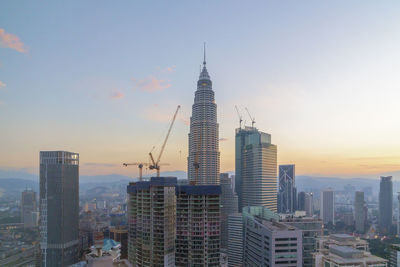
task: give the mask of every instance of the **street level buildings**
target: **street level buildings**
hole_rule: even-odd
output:
[[[245,127],[244,129],[240,128],[236,129],[235,150],[235,186],[239,199],[239,212],[243,207],[250,206],[264,206],[274,212],[277,212],[277,146],[271,143],[271,135],[260,131],[253,127]]]
[[[42,258],[42,266],[46,267],[55,266],[68,266],[78,262],[79,229],[79,154],[65,151],[42,151],[40,154],[40,197],[39,201],[40,209],[40,231],[41,239],[40,243]]]
[[[322,219],[324,224],[326,224],[330,223],[335,224],[335,214],[334,191],[331,189],[326,189],[321,192],[321,199],[320,214],[320,218]]]
[[[228,245],[228,215],[238,212],[238,199],[236,194],[233,189],[232,179],[230,178],[228,173],[221,173],[220,177],[221,193],[222,191],[221,198],[221,248],[227,249]]]
[[[278,205],[278,213],[294,213],[296,209],[297,204],[296,203],[297,197],[297,193],[295,185],[295,167],[294,163],[289,165],[279,165],[279,182]]]
[[[190,119],[189,147],[188,162],[188,178],[190,183],[196,181],[196,185],[202,185],[219,184],[220,163],[219,140],[219,126],[217,122],[217,107],[215,100],[214,92],[212,89],[212,83],[206,67],[206,60],[204,55],[203,69],[200,74],[195,95],[194,103],[192,107],[192,115]]]
[[[385,234],[389,234],[392,226],[393,206],[393,187],[392,176],[381,176],[379,196],[379,229],[380,233]]]

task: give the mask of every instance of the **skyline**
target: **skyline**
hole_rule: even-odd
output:
[[[117,5],[93,2],[50,3],[43,6],[28,1],[21,4],[6,0],[0,6],[0,145],[0,169],[23,169],[38,174],[39,151],[48,150],[77,151],[81,156],[81,175],[118,173],[133,176],[138,174],[137,168],[122,168],[122,162],[147,161],[147,155],[153,146],[160,147],[175,107],[180,104],[182,109],[173,130],[161,163],[171,163],[161,171],[186,170],[188,124],[202,57],[203,41],[207,43],[207,68],[211,76],[218,106],[218,120],[220,131],[221,172],[234,171],[234,135],[239,122],[233,106],[239,106],[245,120],[251,124],[243,107],[248,107],[259,130],[272,134],[272,142],[278,146],[278,164],[296,164],[297,175],[307,174],[350,177],[363,175],[369,177],[400,170],[399,115],[400,79],[396,71],[400,66],[400,21],[396,20],[400,4],[393,1],[391,5],[369,1],[322,3],[314,1],[287,4],[270,2],[244,6],[238,2],[204,3],[159,3],[156,8],[152,4],[123,2]]]

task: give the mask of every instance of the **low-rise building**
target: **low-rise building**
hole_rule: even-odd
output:
[[[315,267],[333,267],[348,266],[361,267],[387,267],[388,261],[382,258],[375,256],[368,252],[357,249],[347,246],[343,246],[331,245],[327,251],[319,252],[314,254],[315,262]]]

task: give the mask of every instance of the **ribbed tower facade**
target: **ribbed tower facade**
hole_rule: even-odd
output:
[[[214,92],[212,89],[212,82],[206,68],[206,62],[204,57],[203,67],[197,84],[197,88],[195,95],[194,103],[192,107],[192,115],[190,119],[189,147],[188,160],[188,178],[190,182],[196,181],[196,185],[206,185],[219,184],[220,163],[219,140],[219,136],[217,118],[217,106],[215,102]]]

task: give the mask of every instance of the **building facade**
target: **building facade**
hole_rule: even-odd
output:
[[[221,248],[226,249],[228,246],[228,215],[238,212],[238,199],[236,194],[233,190],[232,179],[230,178],[228,173],[223,173],[220,175],[221,195]]]
[[[221,187],[218,185],[183,185],[177,187],[176,195],[177,197],[177,207],[176,214],[177,218],[176,225],[176,266],[186,267],[189,266],[196,266],[215,267],[220,266],[220,239],[221,231],[220,227],[221,221],[220,207]]]
[[[196,182],[197,185],[206,185],[219,184],[220,161],[219,142],[219,133],[217,119],[217,106],[215,102],[214,92],[212,89],[212,82],[206,68],[206,61],[204,57],[203,67],[197,84],[197,88],[195,95],[194,103],[192,107],[192,115],[190,119],[189,147],[188,160],[188,178],[190,182]]]
[[[355,193],[354,212],[355,224],[355,228],[358,233],[364,233],[365,229],[365,216],[364,211],[365,213],[364,204],[365,206],[364,197],[364,192],[360,191],[356,191]]]
[[[279,182],[278,205],[278,213],[294,213],[296,209],[297,204],[296,203],[297,196],[297,191],[295,185],[295,167],[294,163],[289,165],[279,165]]]
[[[42,266],[46,267],[55,266],[68,266],[78,262],[79,244],[79,154],[65,151],[41,151],[40,156],[40,226],[42,262]]]
[[[170,177],[153,177],[148,181],[142,181],[134,183],[130,183],[127,188],[127,192],[129,196],[128,205],[128,222],[129,226],[128,231],[128,258],[129,262],[138,267],[151,266],[175,266],[176,214],[176,194],[175,190],[177,183],[177,179]]]
[[[400,245],[398,244],[392,244],[390,247],[390,260],[389,267],[396,267],[400,266]]]
[[[262,209],[255,207],[247,207],[243,209],[244,231],[244,245],[243,266],[292,266],[301,267],[303,263],[302,255],[302,231],[292,226],[279,222],[279,216],[266,208],[258,206]]]
[[[243,207],[250,206],[264,206],[274,212],[277,212],[277,147],[271,143],[271,135],[259,131],[253,127],[245,127],[245,129],[236,129],[235,150],[235,164],[236,168],[235,179],[235,186],[239,199],[239,212]]]
[[[330,223],[335,224],[335,207],[334,199],[335,201],[334,192],[332,189],[326,189],[321,192],[321,195],[320,217],[323,221],[324,225]]]
[[[379,232],[383,234],[391,233],[390,232],[392,226],[393,206],[393,187],[392,176],[381,176],[379,196]]]
[[[228,267],[239,267],[243,266],[243,218],[242,213],[236,213],[228,215]]]
[[[323,235],[323,223],[321,219],[310,217],[304,217],[288,216],[281,219],[280,221],[288,225],[294,226],[302,231],[302,240],[303,250],[302,248],[303,256],[303,262],[302,266],[307,267],[313,267],[313,254],[316,250],[316,242],[317,238]]]
[[[32,190],[30,190],[26,189],[28,190],[23,191],[21,195],[21,220],[24,224],[24,227],[29,228],[38,226],[37,225],[37,193]]]

